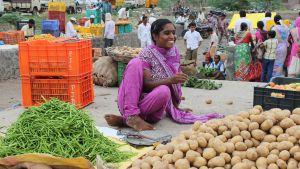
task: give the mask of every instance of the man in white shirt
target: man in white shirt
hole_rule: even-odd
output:
[[[178,24],[184,25],[184,24],[186,20],[183,13],[181,13],[179,17],[176,19],[175,23]]]
[[[78,23],[77,22],[76,18],[72,17],[71,17],[69,22],[67,23],[66,28],[66,36],[69,37],[74,38],[72,37],[77,37],[77,32],[74,28],[74,24]]]
[[[199,32],[196,31],[196,23],[193,22],[189,24],[189,31],[186,32],[184,36],[184,41],[187,47],[186,58],[184,59],[189,60],[194,60],[197,64],[197,52],[200,45],[203,40]]]
[[[112,17],[110,13],[106,13],[105,16],[106,21],[105,24],[104,37],[105,45],[104,43],[104,48],[111,47],[113,44],[113,42],[115,34],[115,23],[112,19]]]
[[[22,32],[23,30],[24,34],[24,35],[27,39],[27,37],[30,37],[34,36],[35,22],[33,19],[30,19],[28,23],[29,24],[24,25],[21,29]]]
[[[264,28],[262,28],[266,31],[267,22],[272,19],[271,16],[272,16],[271,12],[266,12],[265,14],[265,18],[262,19],[262,20],[264,24]]]
[[[151,36],[150,32],[151,26],[148,22],[148,17],[146,16],[144,16],[142,22],[138,27],[138,39],[140,40],[141,44],[141,48],[143,48],[149,45],[151,45],[152,41],[151,40]]]
[[[250,20],[246,19],[246,12],[242,10],[241,12],[240,10],[240,19],[236,21],[235,27],[234,29],[234,33],[235,33],[239,32],[241,27],[241,23],[243,23],[243,22],[247,24],[248,25],[248,29],[251,31],[253,31],[253,29],[252,22]]]
[[[93,25],[95,17],[94,15],[91,15],[89,21],[88,19],[85,23],[85,27],[87,28],[91,26],[92,23]]]
[[[128,7],[124,8],[125,7],[121,8],[118,12],[119,17],[117,18],[125,20],[127,19],[127,11],[130,9]]]

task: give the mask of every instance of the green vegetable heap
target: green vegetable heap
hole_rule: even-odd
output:
[[[184,84],[184,87],[188,87],[201,89],[212,90],[216,90],[222,87],[222,83],[218,84],[214,82],[209,80],[197,79],[196,77],[192,76],[190,76],[188,81]]]
[[[208,77],[213,76],[213,73],[217,70],[213,68],[207,68],[201,67],[199,68],[198,69],[199,73],[203,76]]]
[[[96,155],[100,155],[102,159],[109,163],[115,163],[123,161],[130,158],[133,154],[129,152],[122,152],[117,149],[121,146],[104,137],[96,128],[95,124],[86,111],[82,110],[78,110],[75,106],[61,101],[57,99],[53,99],[48,101],[39,107],[32,107],[25,111],[9,129],[8,129],[4,139],[0,141],[0,157],[29,153],[44,153],[66,158],[84,157],[91,161],[95,162]]]

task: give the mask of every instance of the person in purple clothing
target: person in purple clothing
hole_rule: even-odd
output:
[[[188,76],[180,71],[180,54],[178,50],[175,46],[175,28],[171,21],[164,19],[159,19],[154,22],[151,27],[151,36],[154,44],[148,46],[143,49],[140,54],[129,62],[125,71],[123,79],[118,92],[118,105],[121,116],[109,114],[105,115],[105,119],[110,126],[127,126],[137,130],[150,130],[154,129],[151,123],[155,123],[161,120],[166,112],[175,122],[185,124],[193,123],[196,121],[206,121],[213,118],[220,118],[224,116],[215,113],[203,115],[195,115],[191,113],[191,109],[184,109],[179,106],[182,98],[181,84],[188,80]]]

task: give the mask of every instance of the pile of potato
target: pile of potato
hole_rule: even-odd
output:
[[[122,47],[113,47],[108,49],[112,55],[123,56],[134,57],[141,52],[142,49],[140,48],[133,48],[125,46],[120,46]]]
[[[178,136],[173,138],[171,142],[165,145],[160,144],[153,150],[149,152],[144,157],[133,162],[132,169],[194,169],[198,168],[203,169],[291,169],[300,169],[300,108],[296,108],[293,112],[276,108],[263,112],[262,106],[256,106],[248,111],[242,111],[235,115],[229,115],[222,119],[217,119],[211,120],[204,124],[196,122],[191,130],[181,132]]]

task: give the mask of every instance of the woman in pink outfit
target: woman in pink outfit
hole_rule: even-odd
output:
[[[190,109],[182,109],[179,107],[182,97],[181,84],[188,80],[188,76],[184,74],[180,71],[180,55],[178,50],[175,46],[175,28],[171,21],[164,19],[159,19],[152,24],[151,29],[151,37],[154,44],[144,48],[138,56],[130,61],[128,64],[124,74],[123,80],[119,89],[118,98],[118,105],[121,116],[111,115],[111,114],[104,116],[108,124],[112,126],[128,126],[137,130],[153,130],[151,123],[155,123],[161,120],[166,112],[175,122],[185,124],[193,123],[196,121],[200,121],[204,122],[213,118],[220,118],[224,116],[215,113],[204,115],[193,115]]]
[[[300,17],[298,17],[295,22],[296,28],[293,29],[289,32],[291,33],[290,40],[292,42],[292,46],[291,53],[287,60],[288,76],[289,77],[296,78],[300,76]]]

